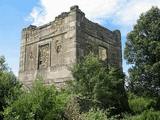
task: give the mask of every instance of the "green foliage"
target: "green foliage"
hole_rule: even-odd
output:
[[[28,120],[53,120],[51,119],[57,120],[61,120],[65,117],[63,115],[64,107],[66,103],[68,97],[66,96],[69,96],[65,93],[62,94],[56,90],[54,86],[47,86],[43,85],[42,81],[36,81],[33,85],[31,89],[25,93],[21,95],[18,99],[19,100],[14,101],[12,105],[6,108],[4,112],[4,119],[7,120]]]
[[[129,104],[129,105],[131,109],[134,113],[139,114],[146,110],[151,109],[155,104],[155,100],[154,100],[150,98],[140,97],[130,93],[129,96],[129,100],[128,98]]]
[[[8,70],[7,68],[8,68],[6,64],[5,63],[5,57],[4,56],[0,56],[0,72],[2,72]]]
[[[155,111],[149,110],[144,112],[142,113],[144,114],[140,115],[140,119],[138,120],[160,120],[160,111]]]
[[[124,120],[159,120],[160,118],[160,111],[156,111],[153,109],[156,103],[156,102],[154,98],[150,98],[146,96],[146,97],[141,96],[141,97],[136,95],[132,93],[130,93],[128,94],[129,98],[128,97],[130,107],[134,114],[135,115],[126,115],[126,117],[124,117]]]
[[[18,82],[15,76],[8,68],[5,62],[5,58],[4,57],[0,57],[0,119],[4,118],[3,117],[2,112],[5,110],[3,109],[12,103],[12,102],[18,98],[18,97],[22,92],[20,83]]]
[[[130,85],[131,90],[135,93],[139,95],[149,96],[158,97],[160,92],[159,90],[160,86],[160,48],[160,9],[156,7],[152,7],[149,11],[141,15],[133,29],[128,35],[125,49],[124,54],[125,59],[127,60],[129,64],[133,64],[133,66],[130,70],[129,73],[131,82]]]
[[[123,120],[160,120],[160,111],[147,110],[142,113],[143,114],[132,116],[127,117]]]
[[[101,110],[97,109],[98,110],[92,109],[90,111],[85,113],[80,116],[82,116],[82,120],[108,120],[105,112]]]
[[[72,87],[73,87],[73,92],[88,99],[90,99],[98,102],[102,106],[98,106],[105,109],[110,107],[115,108],[115,112],[120,112],[129,110],[126,93],[125,94],[124,83],[124,75],[120,70],[113,68],[109,68],[103,65],[103,63],[99,62],[99,60],[94,56],[90,54],[90,55],[85,57],[79,64],[75,65],[75,66],[72,72],[73,72],[74,79]]]

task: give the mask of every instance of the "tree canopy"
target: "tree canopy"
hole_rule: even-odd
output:
[[[133,65],[133,67],[129,70],[129,74],[131,82],[131,86],[132,90],[133,91],[137,94],[144,95],[154,96],[158,97],[160,94],[160,9],[156,7],[152,7],[150,10],[145,13],[141,14],[140,18],[137,20],[137,24],[135,25],[133,30],[128,34],[127,39],[126,45],[124,53],[124,56],[128,63]]]
[[[3,117],[2,112],[3,112],[5,107],[6,107],[10,104],[15,100],[16,100],[21,93],[21,84],[17,81],[16,76],[11,72],[13,71],[10,71],[5,61],[5,58],[2,56],[0,56],[0,119],[4,118]]]
[[[100,103],[101,107],[105,109],[110,108],[115,108],[116,112],[121,112],[129,110],[126,93],[125,94],[124,83],[124,75],[121,70],[120,70],[117,68],[111,68],[104,65],[103,64],[103,63],[98,60],[98,58],[90,54],[90,55],[85,57],[79,64],[76,64],[73,70],[73,75],[74,79],[73,86],[73,91],[81,96],[85,97],[85,98],[94,100]]]
[[[7,120],[62,120],[65,118],[64,115],[64,107],[67,101],[67,94],[59,92],[58,92],[54,86],[45,86],[41,80],[36,80],[33,84],[32,88],[24,93],[18,97],[18,99],[14,101],[11,105],[6,108],[5,107],[4,115],[4,119]]]

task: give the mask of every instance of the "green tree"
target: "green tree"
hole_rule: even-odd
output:
[[[118,113],[129,110],[126,93],[125,94],[124,83],[124,75],[121,70],[112,68],[109,68],[106,66],[101,62],[95,56],[91,55],[87,56],[78,64],[76,65],[75,66],[73,70],[73,76],[75,80],[73,82],[73,92],[80,95],[81,96],[87,98],[85,99],[90,99],[98,102],[100,107],[104,109],[111,108],[115,108],[114,111],[115,109],[114,113]]]
[[[23,94],[15,101],[8,107],[5,109],[4,114],[4,120],[61,120],[65,119],[64,114],[64,107],[67,101],[67,96],[69,95],[64,92],[62,93],[57,91],[55,87],[51,85],[52,86],[45,86],[42,81],[36,81],[33,85],[31,89],[27,91]]]
[[[3,113],[5,107],[6,107],[10,104],[15,100],[17,99],[19,94],[21,94],[21,85],[17,80],[15,76],[9,69],[5,62],[5,58],[2,56],[0,56],[0,119],[4,118],[3,117],[2,113]]]
[[[156,7],[152,7],[149,11],[143,14],[142,13],[140,17],[137,21],[137,24],[135,25],[133,30],[128,34],[127,39],[125,50],[124,52],[124,56],[128,63],[133,65],[133,66],[129,71],[130,88],[135,94],[142,95],[146,96],[146,95],[155,97],[159,97],[160,93],[160,9]]]

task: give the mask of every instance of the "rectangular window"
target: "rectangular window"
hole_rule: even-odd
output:
[[[99,46],[99,59],[103,61],[106,61],[108,57],[108,53],[106,52],[108,52],[106,48],[101,46]]]
[[[47,68],[49,64],[49,44],[47,44],[39,46],[38,60],[38,69],[40,69]]]

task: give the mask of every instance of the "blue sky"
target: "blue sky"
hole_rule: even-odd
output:
[[[21,38],[21,29],[26,26],[30,24],[31,24],[31,22],[25,20],[32,10],[32,8],[36,5],[38,1],[36,0],[1,0],[0,3],[0,42],[0,55],[4,55],[10,68],[17,74],[18,73],[19,61],[20,40]]]
[[[131,31],[133,26],[141,13],[149,10],[152,6],[156,6],[160,7],[160,0],[89,0],[52,0],[1,0],[0,3],[0,54],[5,56],[8,64],[15,74],[18,75],[20,46],[21,34],[22,28],[26,27],[31,24],[37,25],[41,25],[53,20],[55,16],[59,15],[62,11],[69,11],[70,6],[78,5],[81,10],[85,12],[86,16],[91,20],[100,24],[112,30],[119,29],[121,30],[122,38],[122,46],[124,49],[124,44],[126,40],[126,36],[129,31]],[[125,64],[124,60],[123,65],[124,72],[126,72],[129,66]]]

